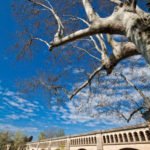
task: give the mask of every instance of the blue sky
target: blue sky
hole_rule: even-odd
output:
[[[13,46],[16,41],[17,30],[20,30],[20,26],[18,25],[12,12],[11,5],[11,0],[7,0],[0,3],[0,17],[1,21],[0,32],[1,49],[0,58],[0,130],[11,130],[13,131],[20,130],[29,135],[34,135],[36,139],[39,132],[45,130],[50,127],[60,127],[65,129],[66,134],[74,134],[84,132],[109,128],[126,125],[128,124],[122,120],[117,121],[115,117],[103,115],[95,119],[90,117],[89,115],[91,112],[89,111],[95,112],[95,110],[89,110],[85,113],[86,112],[79,113],[74,106],[74,104],[79,102],[67,102],[62,106],[53,106],[49,109],[48,103],[43,95],[44,94],[36,94],[28,96],[20,92],[16,87],[16,83],[21,80],[37,74],[37,69],[44,68],[46,71],[48,67],[43,66],[45,60],[40,58],[38,54],[35,58],[37,59],[23,59],[20,61],[16,60],[16,52]],[[145,63],[139,56],[134,59],[139,62],[134,67],[134,71],[130,74],[130,69],[128,64],[126,61],[127,67],[123,70],[130,78],[132,74],[132,79],[137,79],[137,69],[139,77],[144,73],[145,73],[148,78],[150,74],[147,70],[148,67]],[[71,69],[73,74],[76,76],[84,70],[81,69],[80,71],[75,68],[78,66],[76,63],[74,69]],[[82,99],[86,98],[86,89],[76,98],[82,97]],[[132,96],[136,98],[140,96],[132,88]],[[135,118],[131,123],[132,124],[139,123],[143,121]],[[110,77],[106,77],[107,81],[115,80],[113,75]],[[110,101],[116,100],[117,96],[115,95],[110,98]],[[54,71],[58,72],[62,69],[60,64],[59,67]],[[45,49],[43,57],[49,53]],[[102,95],[103,96],[108,99],[107,94]],[[68,82],[74,79],[69,77]],[[81,81],[75,84],[80,85]],[[138,68],[142,68],[139,72]],[[86,103],[83,99],[83,104]],[[52,71],[54,69],[51,65]],[[113,92],[109,91],[112,94],[113,96]],[[143,83],[139,83],[140,85]],[[147,92],[148,90],[144,91]]]

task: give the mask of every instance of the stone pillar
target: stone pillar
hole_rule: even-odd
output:
[[[148,141],[147,134],[146,136],[146,132],[147,131],[143,130],[143,133],[145,137],[145,140]]]
[[[102,134],[100,133],[101,134],[96,134],[97,144],[97,150],[103,150],[103,143]]]
[[[48,150],[51,150],[51,141],[49,141]]]
[[[139,141],[142,142],[142,139],[140,133],[138,133],[139,137]]]
[[[147,126],[149,129],[150,131],[150,121],[147,121]]]
[[[10,150],[11,145],[9,143],[6,147],[6,150]]]
[[[115,133],[114,136],[114,143],[118,143],[119,141],[118,137],[119,138],[118,136],[119,135]]]
[[[38,141],[36,148],[36,150],[39,150],[40,141],[39,143]]]
[[[133,137],[133,142],[136,142],[136,138],[134,132],[131,132]]]
[[[27,143],[24,150],[29,150]]]
[[[20,147],[22,146],[20,146],[16,149],[18,150],[22,149]]]
[[[139,137],[141,142],[142,142],[146,141],[146,138],[145,133],[142,129],[139,133]],[[142,132],[143,134],[141,134]],[[143,135],[143,137],[141,136]],[[141,132],[141,133],[140,134],[140,132]],[[144,141],[144,139],[145,139],[145,140]]]
[[[129,141],[127,133],[124,132],[122,135],[123,137],[123,142],[126,143]]]
[[[66,148],[66,150],[70,150],[70,137],[67,137]]]

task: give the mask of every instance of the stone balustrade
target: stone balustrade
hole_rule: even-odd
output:
[[[149,127],[145,124],[134,126],[109,130],[96,131],[94,132],[76,135],[69,136],[52,139],[46,139],[42,141],[34,142],[27,143],[26,148],[19,150],[150,150],[150,131]]]

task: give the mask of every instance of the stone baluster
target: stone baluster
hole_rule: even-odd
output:
[[[115,132],[114,137],[114,143],[118,143],[118,136]]]
[[[9,143],[6,147],[7,150],[10,150],[11,145]]]
[[[70,137],[67,137],[66,148],[66,150],[70,150]]]
[[[128,142],[129,142],[129,140],[128,133],[124,132],[126,133],[123,133],[123,139],[125,143]]]
[[[133,142],[136,142],[136,138],[135,137],[134,132],[131,132],[133,138]]]
[[[51,150],[51,141],[49,141],[48,148],[48,150]]]
[[[97,150],[103,150],[103,145],[102,138],[102,134],[100,133],[101,134],[96,134],[96,140],[97,146]]]
[[[40,143],[39,141],[36,147],[36,150],[40,149],[39,148]]]
[[[141,142],[144,142],[144,139],[146,139],[145,135],[143,131],[140,131],[139,133],[139,137]],[[142,135],[142,133],[143,133],[143,134]]]
[[[145,140],[148,141],[147,134],[146,136],[146,131],[145,130],[143,131],[145,138]]]

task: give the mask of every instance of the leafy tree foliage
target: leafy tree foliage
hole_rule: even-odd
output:
[[[1,130],[0,135],[0,149],[5,149],[5,147],[8,143],[12,143],[13,142],[12,139],[12,133],[8,132],[2,132]]]
[[[53,128],[48,128],[48,129],[42,132],[40,132],[39,136],[39,140],[42,140],[48,138],[54,138],[58,137],[65,136],[65,132],[64,129],[56,127],[51,127]]]
[[[22,147],[23,148],[27,142],[31,142],[33,137],[32,136],[28,137],[26,136],[22,133],[18,131],[19,132],[14,133],[7,131],[1,131],[0,134],[0,148],[1,150],[5,149],[7,144],[10,144],[11,146],[11,150],[15,150]]]
[[[44,132],[40,132],[39,136],[38,137],[39,141],[42,140],[46,139],[46,137]]]

